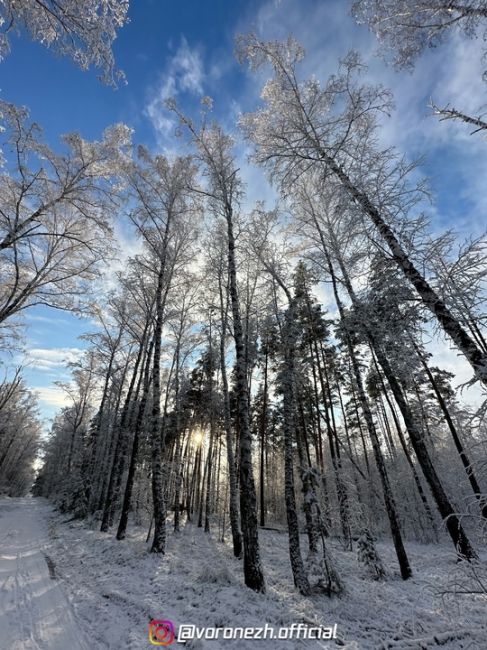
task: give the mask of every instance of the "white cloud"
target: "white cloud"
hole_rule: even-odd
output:
[[[468,114],[479,115],[486,106],[485,84],[482,80],[482,43],[480,39],[469,39],[460,33],[452,33],[440,48],[426,50],[418,60],[413,72],[397,72],[376,56],[377,40],[365,27],[358,27],[348,13],[350,3],[338,0],[316,3],[293,0],[267,0],[260,8],[256,17],[249,17],[238,26],[238,33],[253,29],[264,39],[284,39],[291,33],[304,47],[307,53],[301,69],[303,76],[314,75],[323,82],[336,71],[338,62],[350,49],[356,49],[369,67],[364,80],[391,88],[397,108],[389,118],[384,118],[380,131],[380,140],[384,146],[396,146],[400,152],[414,158],[425,153],[429,165],[418,171],[433,174],[432,186],[441,192],[447,178],[452,180],[456,194],[455,204],[445,206],[448,214],[442,215],[434,204],[431,210],[434,231],[453,226],[461,235],[476,234],[485,226],[487,199],[484,186],[487,173],[487,146],[481,134],[470,135],[472,129],[462,123],[439,121],[427,106],[431,98],[439,106],[450,105]],[[464,358],[444,340],[434,340],[429,347],[434,355],[433,362],[455,374],[457,385],[468,382],[472,375],[471,368]],[[257,75],[247,72],[240,96],[235,97],[235,103],[245,111],[254,110],[259,103],[260,88],[269,73],[260,71]],[[482,390],[477,386],[464,390],[463,399],[478,405],[482,399]],[[326,293],[319,298],[327,300]]]
[[[443,338],[440,339],[436,338],[426,346],[431,355],[430,365],[436,365],[442,369],[454,374],[453,386],[458,387],[466,384],[473,378],[473,372],[471,367],[464,357]],[[485,401],[486,397],[485,388],[484,390],[478,382],[472,386],[465,386],[461,391],[460,395],[461,399],[468,403],[478,407]]]
[[[440,106],[448,104],[473,115],[479,115],[485,102],[485,86],[482,81],[481,40],[468,40],[461,34],[452,33],[440,48],[425,51],[418,60],[412,73],[396,71],[376,56],[377,40],[365,27],[358,27],[348,13],[350,3],[343,0],[329,0],[320,3],[300,0],[270,0],[263,2],[256,13],[253,6],[245,18],[236,26],[235,33],[244,33],[253,28],[263,39],[283,39],[292,33],[307,50],[302,72],[306,76],[313,74],[323,82],[336,71],[338,62],[351,48],[358,50],[369,67],[365,81],[382,84],[393,91],[397,108],[390,118],[384,118],[380,133],[381,142],[386,146],[393,145],[412,158],[422,153],[434,162],[433,185],[441,189],[441,182],[447,172],[456,176],[457,200],[447,216],[439,214],[434,206],[431,210],[434,229],[452,226],[463,234],[477,232],[485,221],[487,198],[483,185],[487,170],[487,149],[482,135],[471,136],[469,127],[460,123],[438,121],[427,107],[431,98]],[[230,99],[224,100],[223,76],[234,56],[229,50],[219,56],[218,61],[208,62],[206,73],[199,51],[191,48],[184,39],[165,67],[158,86],[152,90],[146,112],[156,131],[159,145],[166,151],[176,124],[162,103],[170,95],[202,95],[204,87],[215,90],[215,105],[225,129],[234,132],[236,119],[240,111],[254,110],[259,103],[261,84],[268,75],[268,71],[260,71],[257,75],[244,70]],[[236,157],[241,176],[247,187],[247,198],[242,208],[249,210],[256,199],[265,199],[269,208],[274,203],[275,194],[266,181],[263,172],[247,163],[247,145],[236,135]],[[470,365],[444,341],[434,340],[430,347],[434,355],[433,362],[454,373],[458,384],[467,382],[471,376]],[[479,404],[481,392],[475,387],[464,392],[464,399]],[[329,287],[315,288],[325,305],[330,303]],[[222,83],[221,97],[216,83]]]
[[[47,316],[35,314],[29,314],[29,321],[34,322],[38,322],[56,325],[61,323],[65,323],[69,322],[65,319],[57,316]]]
[[[382,84],[392,90],[397,107],[390,118],[384,118],[379,135],[384,146],[397,146],[400,151],[413,158],[423,154],[430,163],[425,172],[432,175],[433,190],[441,185],[442,178],[454,168],[458,181],[459,194],[464,201],[461,212],[447,217],[456,221],[450,225],[465,233],[480,230],[487,210],[487,196],[483,188],[484,179],[487,172],[487,151],[485,139],[481,134],[470,135],[472,129],[462,123],[439,121],[427,106],[431,98],[440,106],[448,104],[469,114],[478,115],[486,106],[485,84],[482,80],[482,43],[480,39],[469,39],[459,32],[452,32],[441,47],[426,50],[418,60],[412,73],[404,71],[397,72],[377,57],[377,40],[364,26],[359,27],[348,13],[350,4],[341,0],[330,0],[320,3],[296,0],[269,0],[262,4],[256,16],[249,15],[236,29],[243,33],[253,28],[263,39],[284,39],[291,33],[304,47],[307,55],[300,68],[304,76],[314,75],[323,82],[336,71],[338,62],[351,48],[357,50],[369,68],[364,79],[369,82]],[[247,72],[240,97],[235,98],[245,111],[254,109],[258,102],[262,81],[268,77],[268,71],[260,71],[257,75]],[[441,217],[431,208],[431,218]]]
[[[102,293],[118,288],[119,284],[117,274],[126,270],[129,258],[133,258],[142,253],[143,249],[142,239],[136,235],[135,230],[128,224],[119,219],[114,223],[114,236],[116,243],[116,253],[110,261],[104,271],[101,277],[96,283]]]
[[[190,48],[186,39],[182,37],[181,42],[173,57],[170,57],[161,75],[158,86],[152,89],[145,113],[149,118],[156,132],[158,139],[163,145],[167,144],[166,139],[171,135],[176,125],[176,121],[164,106],[165,100],[171,97],[176,97],[182,93],[186,93],[196,96],[202,96],[205,76],[201,55],[198,49]]]
[[[47,387],[33,387],[33,391],[37,393],[39,398],[39,401],[49,406],[53,406],[59,408],[68,405],[70,402],[69,398],[65,392],[59,388]]]
[[[84,351],[74,347],[68,348],[33,348],[27,351],[25,357],[26,363],[32,368],[49,371],[58,368],[66,367],[68,363],[78,360]]]

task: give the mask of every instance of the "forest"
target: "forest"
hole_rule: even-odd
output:
[[[360,576],[363,591],[393,582],[399,593],[424,570],[421,557],[441,550],[442,573],[456,572],[457,583],[443,587],[473,614],[460,635],[440,629],[406,630],[387,646],[384,637],[356,631],[354,648],[486,648],[487,599],[486,542],[487,502],[487,339],[485,301],[487,242],[485,234],[457,232],[455,222],[441,228],[430,216],[435,202],[420,159],[387,143],[383,125],[396,108],[391,90],[371,80],[361,51],[350,50],[326,79],[308,73],[307,43],[295,39],[267,40],[256,30],[235,36],[235,61],[258,88],[260,101],[233,122],[220,118],[214,99],[203,95],[189,105],[176,95],[164,97],[164,115],[172,126],[170,151],[137,142],[137,129],[120,122],[107,126],[100,140],[87,140],[74,131],[52,142],[27,108],[9,101],[6,86],[0,99],[2,162],[0,181],[0,344],[4,352],[0,390],[0,493],[12,503],[29,495],[49,501],[56,517],[77,532],[88,531],[115,553],[136,538],[144,543],[141,576],[151,560],[162,566],[190,528],[199,552],[209,544],[228,549],[234,580],[263,597],[276,598],[263,547],[277,537],[289,590],[298,598],[341,604],[357,587],[348,575]],[[126,81],[111,49],[119,30],[121,39],[131,11],[127,0],[4,1],[0,7],[0,58],[32,38],[81,69],[96,69],[112,93]],[[433,48],[441,50],[452,37],[476,42],[479,59],[485,67],[486,0],[357,0],[343,3],[357,26],[373,35],[376,57],[404,76]],[[10,351],[24,348],[31,315],[39,305],[77,317],[84,325],[79,357],[68,362],[70,380],[55,382],[65,401],[47,426],[39,411],[39,397]],[[486,138],[487,117],[469,112],[452,96],[449,104],[423,106],[446,133],[461,130],[465,148]],[[470,368],[470,380],[462,384],[431,350],[442,339]],[[271,193],[255,201],[242,172],[242,147],[255,173],[268,180]],[[135,254],[125,255],[117,238],[123,223]],[[211,589],[226,577],[213,565],[207,578]],[[142,644],[109,646],[93,640],[90,647],[147,647]],[[482,94],[487,72],[475,81]]]

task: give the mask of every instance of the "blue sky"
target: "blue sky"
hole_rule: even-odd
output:
[[[158,86],[170,60],[185,41],[207,67],[218,66],[220,71],[225,71],[224,85],[219,89],[223,97],[227,91],[231,93],[242,74],[237,63],[232,60],[233,39],[238,23],[247,24],[259,2],[216,0],[205,2],[190,0],[176,3],[159,0],[132,0],[129,11],[130,23],[121,30],[114,46],[117,66],[126,73],[128,84],[115,91],[98,83],[96,71],[84,72],[76,68],[70,60],[56,57],[40,44],[33,43],[24,37],[12,39],[12,54],[2,63],[0,87],[4,97],[15,103],[28,106],[36,120],[42,125],[49,140],[55,141],[60,133],[77,130],[86,138],[97,138],[108,124],[120,121],[127,123],[136,129],[137,140],[150,144],[155,140],[150,120],[144,118],[144,110],[153,89]]]
[[[157,150],[172,151],[178,144],[173,137],[173,125],[161,102],[167,94],[176,95],[184,110],[193,110],[202,95],[213,96],[215,115],[231,130],[240,111],[249,110],[258,103],[260,78],[252,77],[232,59],[234,34],[253,28],[265,38],[282,38],[292,32],[308,51],[304,71],[324,78],[336,68],[337,60],[353,47],[359,50],[370,67],[369,77],[392,88],[398,108],[384,126],[382,139],[412,156],[427,155],[421,170],[430,178],[435,201],[431,208],[434,229],[454,227],[463,234],[479,232],[486,223],[487,198],[484,189],[487,166],[487,150],[481,136],[472,136],[462,125],[440,123],[428,114],[427,103],[432,96],[439,105],[450,102],[469,113],[477,113],[485,101],[486,86],[481,82],[481,44],[453,34],[442,47],[422,55],[413,73],[395,72],[375,56],[377,43],[364,27],[357,27],[348,14],[348,0],[181,0],[177,3],[160,0],[132,0],[129,8],[130,24],[121,31],[114,47],[117,66],[125,71],[128,83],[117,90],[101,85],[95,71],[81,72],[70,60],[57,58],[40,45],[29,42],[25,37],[12,39],[12,52],[0,66],[0,89],[3,99],[29,107],[32,116],[44,129],[46,138],[52,146],[63,132],[78,131],[87,139],[99,138],[104,128],[114,122],[125,122],[134,129],[134,140]],[[34,308],[25,314],[27,359],[25,375],[30,385],[40,390],[42,414],[48,419],[62,403],[62,396],[52,382],[68,378],[65,359],[74,359],[85,344],[76,337],[93,326],[68,314],[45,308]],[[245,162],[245,145],[238,145],[242,171],[251,198],[273,199],[261,172]],[[435,342],[437,358],[443,366],[456,371],[460,380],[466,380],[470,372],[461,359],[451,352],[446,341]],[[119,231],[126,253],[134,248],[130,233],[124,227]]]

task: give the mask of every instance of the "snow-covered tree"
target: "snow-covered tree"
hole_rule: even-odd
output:
[[[376,549],[373,538],[369,531],[365,530],[359,538],[357,544],[357,555],[359,564],[363,565],[368,575],[369,575],[375,580],[380,580],[384,578],[386,574],[382,561]]]
[[[397,69],[405,68],[411,69],[419,55],[427,48],[438,47],[447,37],[449,32],[459,32],[468,38],[476,38],[480,35],[485,42],[487,32],[487,3],[483,0],[462,0],[458,2],[450,0],[355,0],[352,5],[352,14],[359,24],[365,22],[378,38],[382,55],[388,60],[391,59]],[[450,104],[440,107],[431,101],[430,106],[434,115],[438,116],[440,120],[460,120],[473,128],[473,133],[487,131],[487,124],[482,113],[476,116],[468,115]],[[482,59],[485,64],[487,58],[487,52],[484,48]],[[483,72],[483,79],[487,82],[487,72]]]
[[[12,496],[23,496],[31,489],[35,475],[34,462],[40,450],[41,426],[36,395],[29,391],[21,375],[19,368],[11,380],[5,379],[0,385],[0,492]]]
[[[444,41],[450,31],[459,30],[471,38],[476,37],[484,28],[487,18],[487,3],[483,0],[461,0],[457,2],[450,0],[354,0],[352,7],[352,13],[358,22],[367,23],[379,40],[384,54],[391,57],[395,65],[399,68],[412,66],[418,56],[425,48],[437,46]]]
[[[128,0],[64,0],[60,2],[53,0],[34,1],[30,0],[2,0],[0,7],[0,61],[10,53],[12,36],[25,32],[35,41],[53,50],[56,54],[69,57],[82,69],[86,70],[92,66],[100,70],[102,80],[106,83],[114,85],[117,80],[123,79],[123,73],[115,68],[112,46],[118,31],[129,20],[127,15],[129,4]]]
[[[239,38],[238,49],[240,60],[247,60],[253,71],[270,65],[274,76],[266,82],[262,91],[263,107],[241,118],[243,131],[254,144],[254,160],[266,168],[284,193],[288,195],[302,175],[315,171],[320,174],[323,184],[337,199],[336,215],[345,213],[344,207],[349,206],[357,221],[364,220],[383,241],[398,267],[416,291],[423,303],[469,361],[479,380],[487,386],[487,355],[469,334],[436,292],[433,286],[415,264],[399,228],[408,217],[408,212],[419,200],[421,187],[415,188],[408,180],[409,166],[390,149],[381,151],[376,143],[377,115],[391,111],[391,93],[382,87],[361,83],[358,77],[364,66],[356,53],[351,52],[341,64],[338,74],[332,75],[323,87],[316,78],[300,81],[297,68],[304,56],[304,50],[290,37],[285,43],[260,41],[254,34]]]
[[[103,260],[109,256],[111,235],[111,218],[117,206],[120,189],[117,179],[121,163],[126,160],[130,139],[130,130],[121,125],[107,129],[102,140],[98,142],[87,142],[75,133],[63,137],[64,149],[60,154],[55,152],[43,142],[39,127],[29,119],[27,111],[2,101],[1,108],[7,123],[5,155],[7,160],[0,176],[0,323],[13,318],[31,306],[41,304],[67,310],[80,308],[84,297],[89,294],[92,280],[99,276]]]

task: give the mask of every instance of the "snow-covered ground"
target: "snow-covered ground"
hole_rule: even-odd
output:
[[[330,599],[324,596],[302,597],[293,589],[287,553],[286,534],[264,530],[260,533],[267,584],[267,595],[257,594],[243,587],[240,562],[233,558],[229,546],[219,543],[192,525],[186,525],[178,536],[169,534],[167,555],[163,558],[149,554],[144,531],[133,533],[123,542],[117,542],[113,537],[88,528],[80,522],[68,522],[43,499],[0,499],[0,650],[115,649],[149,649],[148,626],[150,619],[172,620],[176,629],[183,623],[199,627],[288,626],[294,623],[337,625],[337,641],[286,640],[197,640],[187,643],[188,648],[282,649],[321,648],[359,650],[386,648],[413,650],[440,646],[448,650],[458,649],[483,650],[487,649],[487,600],[481,595],[453,595],[446,593],[473,583],[466,578],[449,545],[427,546],[409,542],[407,546],[415,576],[404,583],[396,572],[392,546],[388,542],[377,545],[390,574],[385,582],[374,582],[364,576],[356,563],[356,554],[341,550],[337,543],[331,545],[347,591],[343,597]]]
[[[56,579],[54,561],[50,556],[52,545],[48,535],[47,521],[53,510],[46,502],[28,498],[0,499],[0,649],[5,650],[72,650],[88,650],[93,647],[78,620],[69,599],[69,591],[62,580]]]

